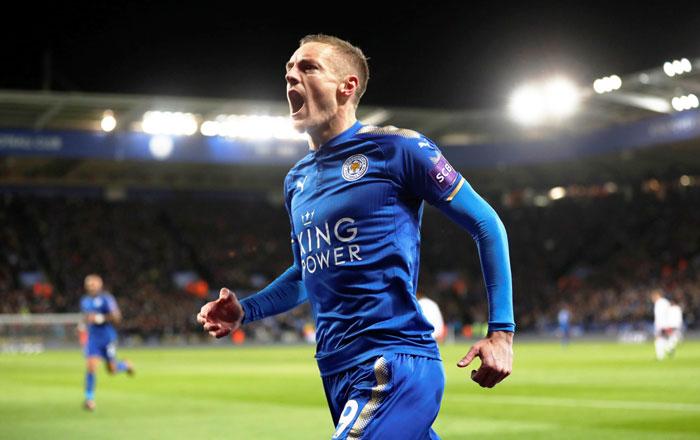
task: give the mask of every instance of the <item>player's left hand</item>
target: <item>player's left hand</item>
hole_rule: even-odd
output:
[[[469,365],[475,357],[481,358],[481,366],[476,370],[472,370],[471,375],[471,379],[483,387],[491,388],[511,374],[512,370],[512,366],[513,352],[512,347],[513,333],[509,332],[497,331],[488,334],[486,338],[478,342],[472,346],[466,356],[459,361],[457,366],[463,368]]]

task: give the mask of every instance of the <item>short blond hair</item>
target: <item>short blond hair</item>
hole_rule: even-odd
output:
[[[352,71],[358,75],[359,83],[355,95],[355,106],[357,106],[361,98],[364,94],[366,90],[369,77],[369,72],[368,59],[364,54],[361,49],[344,40],[337,37],[323,34],[311,34],[302,38],[299,42],[299,46],[309,43],[320,43],[332,46],[347,62]]]

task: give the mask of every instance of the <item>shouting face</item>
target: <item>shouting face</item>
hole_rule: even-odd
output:
[[[324,43],[313,42],[304,44],[296,50],[286,65],[287,98],[294,127],[299,131],[312,131],[320,128],[329,123],[338,111],[338,92],[343,88],[343,78],[338,75],[338,59],[335,55],[333,47]]]

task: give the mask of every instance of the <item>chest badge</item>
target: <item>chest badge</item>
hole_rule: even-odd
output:
[[[345,180],[350,182],[355,181],[359,179],[364,176],[367,171],[368,167],[368,161],[367,157],[361,154],[357,154],[350,157],[344,161],[342,168],[342,176]]]

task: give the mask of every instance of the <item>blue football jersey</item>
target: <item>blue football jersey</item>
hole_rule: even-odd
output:
[[[108,292],[103,291],[94,296],[88,295],[84,295],[81,299],[81,313],[98,313],[107,315],[119,309],[114,296]],[[112,339],[116,337],[116,332],[112,324],[107,321],[102,324],[91,323],[88,327],[90,337],[106,337]]]
[[[285,203],[290,217],[294,257],[302,273],[302,279],[316,321],[317,349],[316,357],[322,376],[331,375],[376,356],[391,353],[415,354],[439,360],[439,350],[431,335],[433,328],[424,317],[415,296],[419,269],[420,228],[424,200],[433,204],[453,198],[465,181],[447,161],[433,142],[414,131],[387,127],[365,126],[358,122],[351,127],[299,161],[290,171],[285,180]]]

